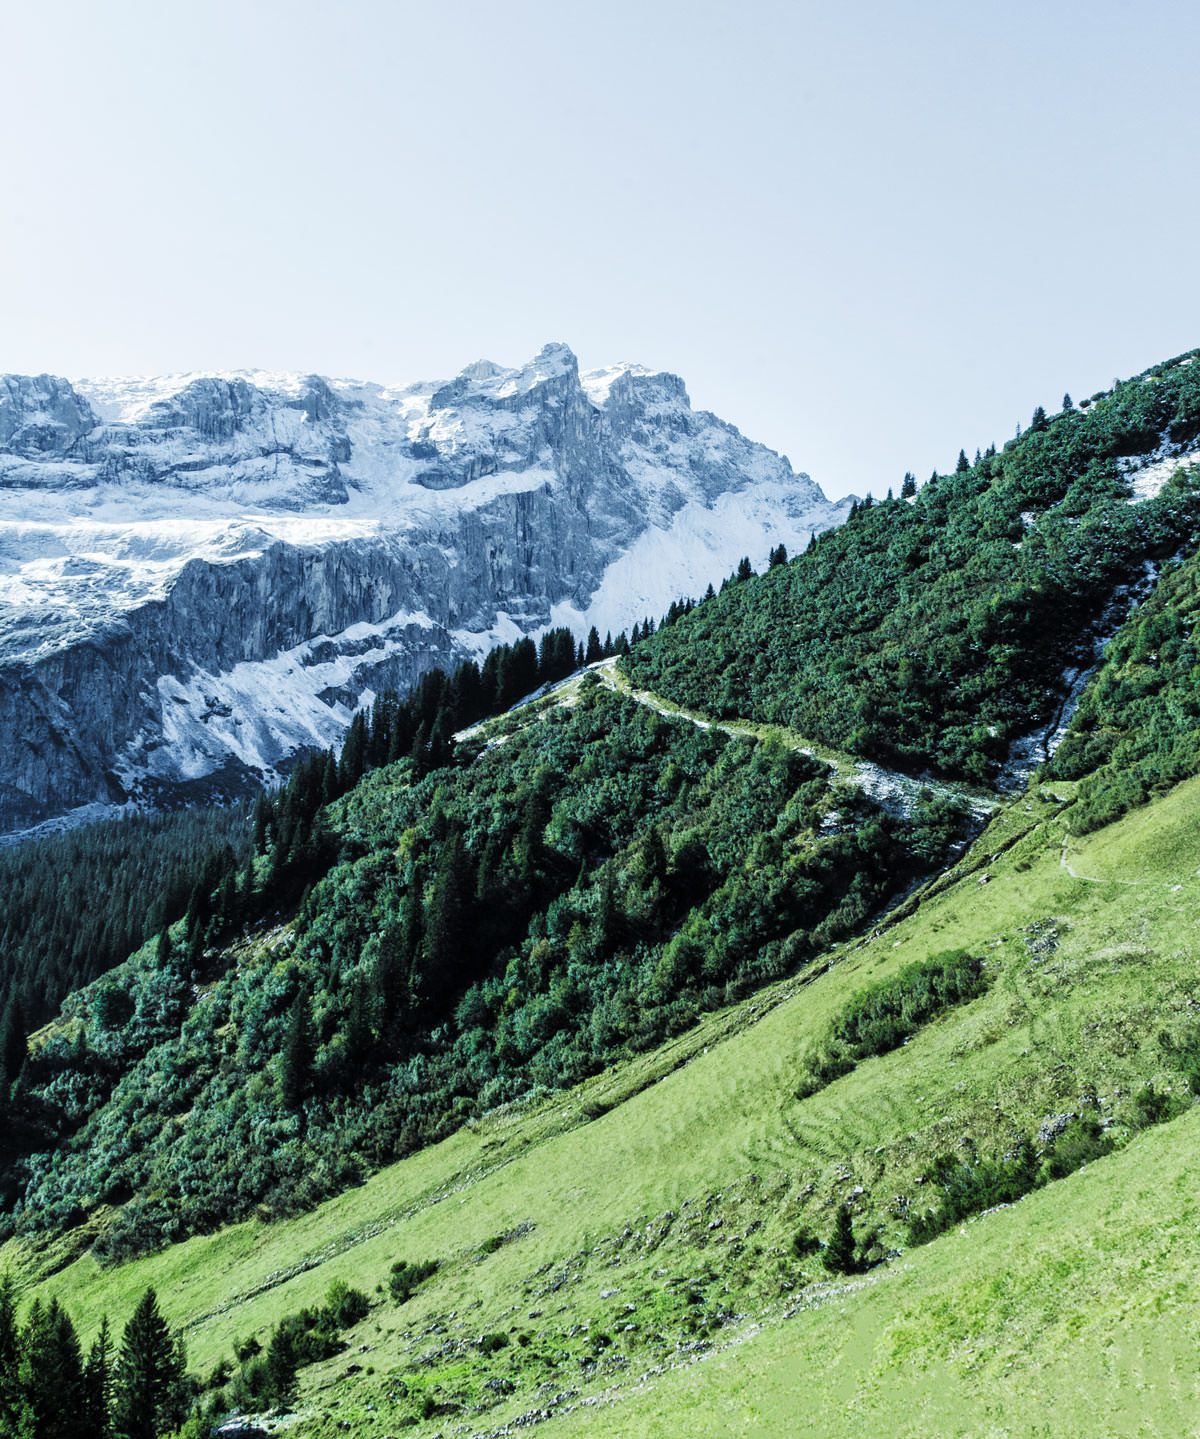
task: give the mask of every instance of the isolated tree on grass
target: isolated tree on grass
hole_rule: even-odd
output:
[[[856,1272],[856,1248],[851,1214],[848,1205],[842,1204],[837,1211],[833,1233],[823,1255],[823,1261],[826,1269],[833,1273],[848,1274]]]

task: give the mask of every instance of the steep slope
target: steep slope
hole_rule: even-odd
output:
[[[69,1003],[36,1043],[8,1108],[9,1263],[92,1325],[102,1309],[125,1314],[147,1281],[169,1295],[199,1364],[240,1356],[210,1375],[206,1414],[295,1405],[284,1426],[301,1435],[398,1428],[495,1436],[547,1420],[604,1433],[787,1432],[797,1412],[813,1433],[1127,1432],[1200,1408],[1180,1344],[1145,1362],[1162,1314],[1188,1334],[1200,1312],[1190,1161],[1200,1070],[1193,936],[1200,917],[1194,691],[1197,493],[1177,454],[1145,464],[1131,489],[1064,416],[905,506],[870,506],[794,562],[733,584],[642,643],[615,674],[601,668],[462,736],[453,756],[420,746],[345,791],[332,756],[304,766],[260,814],[254,864],[196,888],[186,921]],[[864,597],[923,613],[896,576],[898,516],[919,511],[944,610],[921,632],[945,662],[946,748],[927,695],[897,699],[895,758],[1013,785],[1012,741],[1055,760],[1017,796],[884,773],[857,729],[837,751],[836,672],[804,620],[795,656],[822,699],[803,715],[778,630],[829,571],[821,550],[858,560],[828,596],[832,633]],[[1106,444],[1144,455],[1162,403],[1183,414],[1191,365],[1175,364],[1124,389],[1102,417]],[[280,1345],[281,1320],[318,1304],[335,1277],[376,1295],[373,1310],[310,1364]],[[839,682],[885,677],[899,663],[894,632],[872,608]],[[720,689],[695,697],[688,673],[733,675],[724,615],[745,644],[746,714]],[[1037,490],[1048,505],[1021,519],[1023,539],[971,548],[964,536]],[[358,734],[360,753],[401,754],[386,706]],[[961,728],[968,691],[1001,735]],[[980,640],[993,622],[1011,638],[1040,634],[1045,649]],[[969,809],[988,826],[964,854],[960,839]],[[1150,563],[1163,577],[1144,602],[1136,581]],[[163,1253],[127,1257],[192,1232]]]
[[[618,630],[732,568],[743,552],[761,558],[780,540],[794,547],[844,514],[783,459],[691,404],[679,378],[629,365],[582,376],[568,348],[553,344],[520,370],[479,362],[448,383],[394,388],[318,377],[252,373],[70,383],[47,376],[0,379],[0,743],[0,828],[17,828],[74,805],[236,790],[271,778],[297,749],[340,741],[355,707],[387,688],[403,690],[423,672],[555,623]]]
[[[1156,368],[1050,420],[1041,411],[1022,437],[927,484],[913,495],[862,506],[845,526],[820,537],[805,563],[777,569],[756,586],[729,585],[717,599],[641,646],[628,663],[634,681],[677,702],[788,726],[821,742],[918,773],[924,770],[986,782],[1015,778],[1046,757],[1044,741],[1061,732],[1063,707],[1076,699],[1101,647],[1168,557],[1195,547],[1199,510],[1195,470],[1200,371],[1193,354]]]
[[[256,1205],[288,1213],[352,1183],[390,1157],[429,1142],[493,1107],[582,1077],[691,1025],[699,1015],[802,964],[939,861],[964,821],[946,797],[924,796],[907,816],[889,817],[859,788],[784,745],[668,721],[586,676],[483,732],[458,764],[425,773],[410,759],[375,770],[343,799],[310,817],[309,785],[324,783],[321,768],[306,770],[260,821],[262,853],[253,866],[193,891],[189,914],[108,978],[67,1000],[61,1020],[39,1039],[10,1114],[11,1140],[3,1175],[14,1223],[40,1233],[100,1216],[88,1239],[112,1259],[242,1215]]]
[[[1200,1416],[1189,1345],[1200,1310],[1200,1270],[1192,1164],[1197,1118],[1185,1070],[1197,1038],[1191,938],[1197,918],[1195,781],[1069,851],[1078,879],[1060,861],[1070,787],[1013,802],[950,877],[918,896],[871,942],[843,947],[809,982],[772,988],[655,1051],[590,1080],[574,1094],[497,1112],[308,1215],[273,1225],[251,1222],[109,1271],[87,1255],[44,1282],[91,1331],[102,1312],[124,1315],[151,1282],[185,1332],[197,1373],[252,1335],[265,1345],[280,1318],[319,1301],[335,1276],[373,1294],[373,1308],[336,1358],[304,1369],[287,1431],[301,1436],[386,1432],[496,1434],[548,1420],[547,1434],[731,1433],[846,1435],[1028,1433],[1046,1425],[1058,1436],[1181,1431]],[[988,958],[988,992],[804,1099],[795,1096],[810,1054],[857,994],[950,944]],[[913,1247],[905,1215],[936,1196],[939,1154],[990,1164],[1028,1135],[1040,1156],[1052,1156],[1069,1116],[1093,1110],[1117,1150],[1013,1203]],[[860,1237],[879,1232],[867,1272],[832,1276],[798,1235],[827,1239],[844,1200]],[[441,1266],[402,1306],[386,1296],[391,1265],[430,1259]],[[5,1257],[30,1277],[71,1253],[11,1243]],[[1167,1102],[1152,1118],[1140,1097],[1148,1080]]]

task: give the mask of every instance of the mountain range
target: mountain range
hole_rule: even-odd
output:
[[[743,554],[760,564],[777,542],[795,548],[846,514],[783,458],[708,413],[694,411],[679,377],[627,364],[581,374],[571,350],[555,343],[517,370],[477,361],[451,381],[395,387],[303,375],[251,372],[72,382],[49,376],[0,376],[0,832],[21,829],[72,810],[93,817],[109,806],[237,794],[277,780],[299,752],[341,742],[354,711],[384,691],[403,691],[425,671],[482,656],[492,645],[559,626],[615,633],[726,576]]]

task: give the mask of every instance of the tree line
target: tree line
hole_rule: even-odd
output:
[[[180,1427],[190,1411],[197,1387],[186,1373],[186,1353],[181,1333],[171,1331],[160,1311],[154,1289],[148,1288],[125,1326],[120,1343],[115,1344],[106,1318],[85,1356],[69,1312],[55,1299],[35,1298],[23,1322],[19,1319],[14,1282],[7,1276],[0,1280],[0,1434],[18,1439],[155,1439]]]

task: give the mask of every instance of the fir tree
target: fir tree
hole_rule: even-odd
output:
[[[954,468],[956,473],[962,473],[970,470],[970,463],[964,450],[961,448]]]
[[[87,1439],[109,1439],[112,1433],[111,1416],[111,1405],[113,1374],[113,1359],[111,1337],[107,1316],[103,1316],[97,1336],[90,1349],[83,1376],[83,1406]]]
[[[836,1214],[834,1230],[823,1255],[825,1268],[834,1273],[849,1274],[855,1272],[856,1266],[855,1254],[856,1250],[851,1213],[847,1204],[841,1204]]]
[[[125,1327],[114,1383],[114,1432],[118,1439],[156,1439],[161,1431],[173,1428],[183,1417],[180,1411],[180,1390],[183,1376],[180,1371],[179,1350],[159,1310],[154,1288],[148,1288]]]
[[[21,1335],[17,1320],[15,1284],[7,1272],[0,1280],[0,1434],[20,1435],[22,1418],[27,1414],[20,1383]]]
[[[78,1341],[70,1317],[54,1298],[48,1306],[35,1299],[22,1335],[19,1371],[20,1387],[27,1413],[31,1439],[86,1439],[83,1427],[83,1369]]]
[[[25,1023],[24,1007],[19,996],[15,993],[8,999],[0,1031],[0,1060],[5,1084],[10,1086],[18,1077],[25,1063],[28,1051],[28,1044]]]
[[[916,495],[917,491],[917,484],[914,475],[910,472],[906,472],[903,481],[901,489],[901,499],[907,499]]]
[[[315,1051],[311,1014],[311,998],[307,985],[301,985],[290,1009],[284,1042],[280,1075],[280,1100],[287,1109],[297,1109],[307,1095],[311,1084],[313,1062]]]

